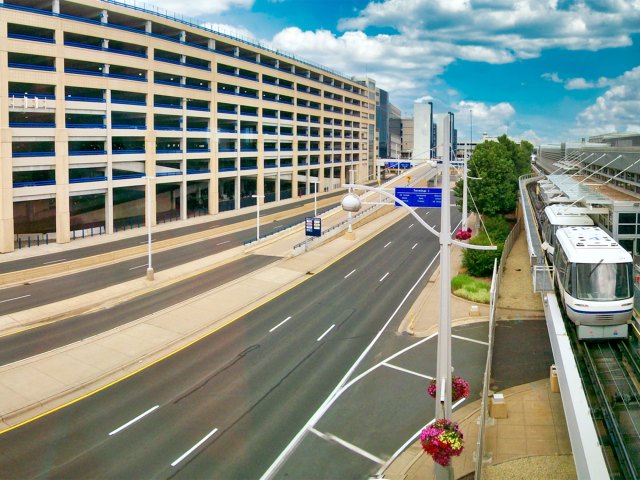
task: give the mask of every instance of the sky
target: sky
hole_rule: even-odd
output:
[[[453,112],[459,140],[478,139],[485,131],[490,137],[506,133],[516,140],[525,139],[535,144],[579,141],[592,135],[614,132],[640,131],[640,0],[228,0],[154,0],[146,5],[163,9],[324,66],[349,76],[374,78],[377,86],[389,92],[390,102],[401,109],[403,116],[412,116],[414,103],[432,101],[435,113]]]

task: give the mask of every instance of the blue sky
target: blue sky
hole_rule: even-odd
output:
[[[410,117],[415,102],[432,101],[436,112],[454,111],[460,139],[468,139],[472,117],[474,139],[484,132],[493,137],[506,132],[515,139],[524,138],[537,144],[579,140],[590,135],[615,131],[640,131],[640,0],[241,0],[154,0],[151,4],[260,42],[352,76],[371,76],[378,86],[390,92],[390,100]]]

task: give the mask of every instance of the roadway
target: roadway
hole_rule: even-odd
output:
[[[4,261],[0,263],[0,274],[7,273],[39,267],[56,263],[61,263],[138,246],[147,243],[147,235],[145,227],[138,229],[140,235],[116,240],[101,242],[97,244],[80,248],[66,249],[62,252],[50,253],[43,255],[37,254],[38,250],[34,249],[34,255],[28,257],[15,260]],[[230,211],[231,216],[185,226],[172,228],[166,230],[153,232],[151,239],[155,242],[166,240],[223,227],[250,220],[255,220],[255,213],[244,213],[236,216]],[[261,207],[261,215],[268,215],[285,212],[291,209],[314,203],[307,198],[302,201],[298,201],[279,206],[271,207],[267,205]],[[303,221],[305,215],[298,215],[278,222],[280,226]],[[345,191],[340,191],[336,196],[336,191],[329,194],[317,195],[319,201],[338,196],[340,199]],[[253,236],[247,235],[243,236],[244,240],[255,239],[255,232]],[[252,231],[248,228],[245,233]],[[335,204],[339,205],[339,198]],[[327,210],[326,206],[322,211]],[[307,217],[310,212],[306,212]]]
[[[291,290],[187,348],[87,398],[0,436],[0,455],[4,476],[15,478],[132,478],[259,478],[311,416],[387,320],[393,316],[399,302],[422,275],[413,297],[425,286],[437,262],[431,263],[438,251],[438,241],[409,216],[337,262]],[[381,341],[395,342],[397,324],[413,301],[410,297]],[[422,210],[429,224],[439,228],[438,210]]]
[[[78,272],[0,290],[0,316],[56,302],[139,278],[145,275],[148,259],[147,254],[138,257]],[[243,245],[247,241],[255,239],[255,226],[238,231],[158,252],[153,253],[153,267],[156,272],[178,266]],[[139,245],[142,237],[131,238],[44,256],[38,259],[40,266],[45,259],[46,263],[55,262],[57,257],[62,256],[68,260],[75,258],[81,258],[85,255],[102,253],[131,244]],[[311,210],[300,214],[271,222],[263,226],[264,235],[275,229],[301,222],[314,211]],[[206,230],[212,228],[208,223],[155,233],[153,241],[158,241],[160,237],[184,235],[192,229]],[[241,217],[228,218],[228,224],[239,222]],[[24,265],[23,261],[6,262],[13,266]]]

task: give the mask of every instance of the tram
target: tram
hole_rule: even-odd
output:
[[[594,222],[589,216],[583,213],[579,213],[576,208],[560,204],[554,204],[546,207],[543,212],[541,233],[543,242],[541,246],[547,255],[550,262],[553,263],[553,256],[556,242],[555,240],[557,229],[570,226],[593,226]]]
[[[598,227],[582,226],[559,228],[556,233],[556,244],[554,258],[554,278],[560,294],[560,298],[568,317],[576,326],[579,339],[607,339],[628,337],[628,323],[631,319],[634,304],[633,261],[631,254],[611,238],[608,234]]]

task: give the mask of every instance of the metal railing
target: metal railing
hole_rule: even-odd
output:
[[[491,369],[493,357],[494,333],[496,321],[496,312],[500,286],[506,260],[513,247],[521,231],[521,220],[519,220],[509,234],[504,243],[503,251],[499,263],[495,259],[490,294],[489,323],[488,347],[481,400],[480,415],[478,423],[478,435],[476,443],[476,455],[475,480],[481,479],[484,456],[485,428],[487,423],[488,411],[489,388],[491,377]]]

